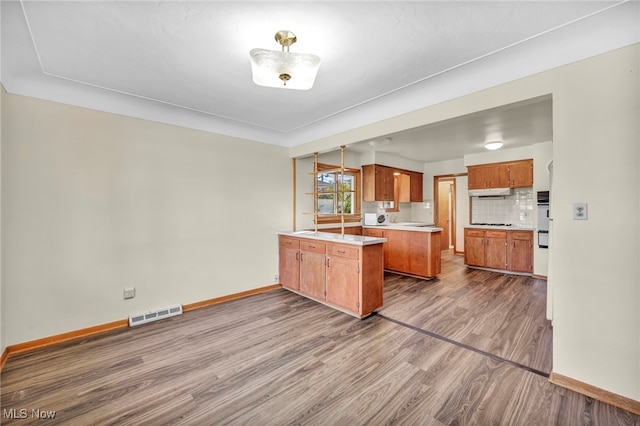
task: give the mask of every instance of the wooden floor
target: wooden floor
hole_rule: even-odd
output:
[[[368,319],[359,320],[281,289],[189,312],[169,319],[10,357],[1,375],[2,424],[143,425],[183,424],[188,425],[273,425],[296,424],[321,425],[372,425],[395,424],[420,425],[640,425],[640,417],[548,383],[551,366],[551,328],[544,318],[545,281],[465,268],[460,257],[447,254],[443,260],[443,272],[437,280],[426,281],[389,274],[385,278],[385,306]],[[55,411],[55,420],[42,420],[32,417],[32,410]]]

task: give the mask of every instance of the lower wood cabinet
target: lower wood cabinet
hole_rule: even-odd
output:
[[[509,270],[523,272],[533,272],[533,231],[509,231],[509,238],[508,242],[509,246]]]
[[[383,305],[383,244],[360,245],[344,244],[280,235],[279,240],[279,274],[282,287],[360,318],[367,316]]]
[[[518,272],[532,273],[533,269],[533,231],[519,230],[500,230],[469,228],[465,228],[465,265],[474,266]]]
[[[376,237],[382,237],[388,239],[384,246],[384,269],[394,272],[425,278],[432,278],[441,272],[441,231],[430,232],[390,229],[371,228],[365,227],[362,235]]]
[[[502,269],[508,269],[507,254],[507,231],[487,230],[485,233],[485,266],[489,268]]]
[[[485,267],[485,243],[484,232],[483,230],[465,229],[465,241],[464,245],[465,249],[464,254],[465,260],[465,264]]]
[[[300,240],[281,236],[279,238],[279,279],[282,286],[299,292],[300,286]]]
[[[300,243],[300,292],[308,295],[314,298],[324,300],[326,296],[326,258],[325,254],[326,248],[326,244],[313,241],[302,240]]]

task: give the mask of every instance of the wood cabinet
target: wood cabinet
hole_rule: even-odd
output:
[[[465,249],[464,252],[465,264],[472,266],[478,266],[485,267],[485,239],[483,230],[465,229],[464,240],[464,245]]]
[[[465,265],[519,272],[531,273],[533,269],[533,232],[524,230],[500,230],[465,228]]]
[[[336,243],[301,237],[281,236],[279,237],[280,269],[280,280],[284,288],[362,319],[383,305],[383,244],[357,245]],[[298,272],[298,286],[295,285],[296,267]]]
[[[326,244],[310,240],[300,240],[300,292],[308,295],[316,299],[325,300],[326,296],[325,290],[326,274],[326,263],[325,258]]]
[[[419,202],[423,201],[423,173],[394,168],[382,165],[373,164],[363,166],[363,201],[387,201],[410,202]],[[398,178],[394,175],[398,173]],[[396,185],[398,189],[396,192]]]
[[[424,278],[432,278],[441,272],[441,232],[427,232],[391,229],[381,229],[364,227],[363,235],[369,236],[384,237],[387,241],[384,245],[384,269],[394,272]]]
[[[504,188],[509,187],[508,183],[509,179],[508,174],[508,168],[502,164],[484,164],[486,165],[472,166],[468,166],[468,189]]]
[[[509,260],[508,258],[509,270],[521,272],[533,272],[533,231],[510,231],[508,245],[509,247],[508,252]]]
[[[374,228],[362,227],[362,235],[367,236],[379,238],[386,238],[386,233],[384,229],[380,228]],[[388,256],[388,249],[389,245],[387,243],[383,243],[383,259],[384,263],[383,266],[386,270],[386,263]]]
[[[533,159],[528,159],[530,160],[525,160],[508,163],[509,169],[509,186],[513,188],[520,187],[528,187],[533,186]]]
[[[415,172],[410,172],[410,202],[423,202],[423,173]]]
[[[533,185],[533,159],[515,161],[468,166],[468,189],[503,188],[529,187]]]
[[[363,201],[394,201],[394,169],[380,165],[365,165],[363,168]]]
[[[326,298],[327,302],[337,305],[348,310],[357,312],[359,308],[359,287],[358,283],[360,275],[359,262],[359,251],[356,247],[352,247],[332,244],[327,247],[327,263]]]
[[[300,287],[300,265],[299,258],[300,254],[299,250],[300,246],[300,241],[297,239],[280,236],[279,239],[279,278],[281,285],[287,288],[298,291]]]
[[[489,230],[485,232],[485,266],[488,268],[503,269],[507,269],[507,231]]]

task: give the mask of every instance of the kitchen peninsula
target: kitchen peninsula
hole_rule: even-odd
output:
[[[409,222],[410,223],[400,223],[381,226],[363,226],[363,235],[382,238],[388,240],[384,245],[384,269],[393,272],[427,279],[431,279],[441,272],[441,234],[442,228]]]
[[[359,318],[364,318],[383,305],[383,245],[385,238],[311,231],[279,232],[279,274],[280,282],[284,288],[311,299]]]

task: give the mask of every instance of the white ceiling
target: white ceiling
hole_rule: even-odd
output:
[[[9,92],[284,146],[294,146],[325,137],[640,41],[639,1],[452,1],[260,2],[40,1],[2,1],[2,83]],[[419,161],[437,161],[476,152],[491,134],[501,134],[507,147],[551,140],[551,99],[546,97],[396,134],[386,149]],[[282,29],[296,32],[299,41],[290,50],[320,55],[322,61],[315,86],[309,91],[284,90],[256,86],[252,81],[248,50],[257,47],[279,50],[273,34]]]

